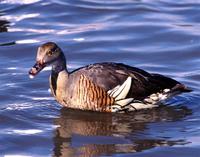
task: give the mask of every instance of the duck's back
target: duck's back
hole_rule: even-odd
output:
[[[138,100],[142,100],[143,99],[151,94],[158,92],[165,89],[170,89],[180,83],[170,78],[157,74],[151,74],[143,70],[120,63],[95,63],[97,64],[92,64],[81,68],[71,72],[69,76],[71,76],[69,78],[71,83],[76,82],[75,80],[79,79],[80,76],[83,75],[93,83],[106,91],[110,90],[119,85],[123,84],[126,79],[130,76],[132,79],[131,89],[130,90],[128,96]],[[73,85],[76,86],[76,84]]]

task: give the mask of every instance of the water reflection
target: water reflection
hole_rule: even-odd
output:
[[[61,111],[60,117],[55,120],[55,125],[60,126],[55,130],[54,143],[54,156],[58,157],[63,156],[68,156],[66,157],[75,156],[84,156],[86,157],[102,155],[110,155],[114,153],[125,153],[136,152],[145,150],[153,148],[159,146],[171,146],[179,144],[184,144],[187,142],[183,140],[178,140],[174,141],[166,138],[161,138],[153,139],[146,136],[144,132],[148,132],[148,124],[151,122],[172,121],[176,121],[190,114],[191,114],[191,110],[181,107],[177,108],[173,107],[165,107],[167,106],[157,109],[127,114],[106,114],[102,113],[86,112],[63,109]]]

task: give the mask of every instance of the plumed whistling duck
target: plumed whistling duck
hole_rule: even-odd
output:
[[[50,42],[40,45],[37,52],[36,63],[29,72],[30,77],[34,77],[36,75],[45,67],[52,64],[51,74],[49,79],[51,91],[56,100],[65,107],[84,110],[89,110],[103,112],[115,112],[132,111],[150,108],[157,107],[160,102],[180,93],[192,91],[189,88],[175,80],[159,74],[151,74],[141,69],[120,63],[114,63],[110,62],[98,63],[93,64],[82,67],[71,72],[68,71],[66,65],[66,59],[62,50],[58,47],[56,43]]]

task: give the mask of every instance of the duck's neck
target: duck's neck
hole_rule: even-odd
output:
[[[66,60],[64,54],[62,54],[60,58],[54,62],[52,66],[52,70],[50,80],[50,85],[52,92],[52,93],[56,98],[59,101],[58,99],[62,97],[63,91],[65,91],[65,89],[67,82],[69,74],[66,67]]]
[[[66,71],[68,75],[68,73],[66,65],[66,60],[64,54],[62,53],[60,58],[53,63],[52,68],[52,74],[57,75],[61,72],[64,71]]]

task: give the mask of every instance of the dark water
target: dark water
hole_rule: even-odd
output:
[[[146,156],[163,157],[196,157],[200,155],[200,85],[200,2],[193,0],[184,0],[175,2],[174,0],[112,0],[108,1],[98,0],[76,0],[72,1],[66,0],[0,0],[0,109],[0,156],[63,156],[67,157],[74,156],[121,156],[125,157],[132,156],[142,157]],[[108,114],[67,110],[58,105],[49,92],[48,78],[50,67],[33,80],[28,79],[27,71],[34,64],[37,46],[48,41],[55,41],[62,48],[67,56],[69,70],[91,63],[109,61],[121,62],[142,68],[150,72],[157,72],[174,78],[193,88],[194,92],[178,96],[167,102],[165,106],[155,109],[141,112],[126,114]]]

